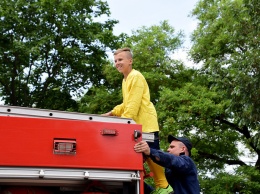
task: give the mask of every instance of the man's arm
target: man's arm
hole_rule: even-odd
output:
[[[168,168],[173,169],[179,172],[186,173],[184,172],[189,172],[192,165],[191,164],[192,161],[191,160],[188,156],[176,156],[172,154],[160,151],[160,150],[153,149],[149,147],[149,145],[144,141],[140,141],[142,142],[138,142],[134,147],[134,150],[139,153],[144,153],[145,155],[150,157],[153,161],[161,166]]]

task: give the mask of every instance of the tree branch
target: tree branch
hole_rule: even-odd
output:
[[[219,117],[217,118],[221,123],[225,124],[229,125],[229,126],[245,136],[247,139],[251,138],[251,136],[247,127],[245,126],[244,125],[242,129],[240,128],[235,124],[223,119]]]
[[[223,162],[230,165],[234,165],[247,166],[247,164],[240,160],[231,160],[219,157],[215,155],[199,151],[198,150],[198,154],[203,157],[209,159],[215,160],[221,162]]]

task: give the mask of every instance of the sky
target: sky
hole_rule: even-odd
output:
[[[196,4],[199,0],[126,0],[122,1],[118,0],[107,0],[110,10],[111,14],[110,18],[115,19],[120,22],[114,26],[114,34],[118,35],[121,33],[127,33],[129,36],[134,29],[134,31],[144,26],[149,27],[153,25],[159,25],[161,21],[167,20],[170,25],[178,32],[178,31],[182,30],[185,35],[185,39],[184,48],[179,50],[172,58],[183,60],[188,66],[194,65],[187,58],[187,50],[191,45],[189,38],[192,32],[196,28],[197,20],[193,17],[189,17],[191,10],[195,8]]]

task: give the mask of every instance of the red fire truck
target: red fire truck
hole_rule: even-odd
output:
[[[153,141],[153,136],[146,133],[142,133],[142,127],[130,119],[114,117],[106,117],[99,115],[88,114],[60,111],[48,110],[0,105],[0,194],[44,193],[85,194],[89,193],[129,194],[143,194],[143,159],[141,154],[134,152],[133,148],[135,143],[140,140]]]

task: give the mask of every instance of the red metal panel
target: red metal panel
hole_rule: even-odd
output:
[[[136,143],[133,136],[135,130],[141,130],[141,125],[135,124],[112,123],[104,122],[98,122],[75,120],[49,119],[45,118],[37,118],[6,116],[0,116],[0,151],[1,155],[0,160],[0,166],[30,166],[53,167],[84,168],[112,169],[141,170],[143,169],[143,164],[142,155],[134,152],[133,148],[135,143]],[[76,141],[76,154],[54,154],[53,150],[54,140],[55,139],[71,139]],[[101,131],[104,129],[115,130],[117,131],[117,135],[102,135]]]

